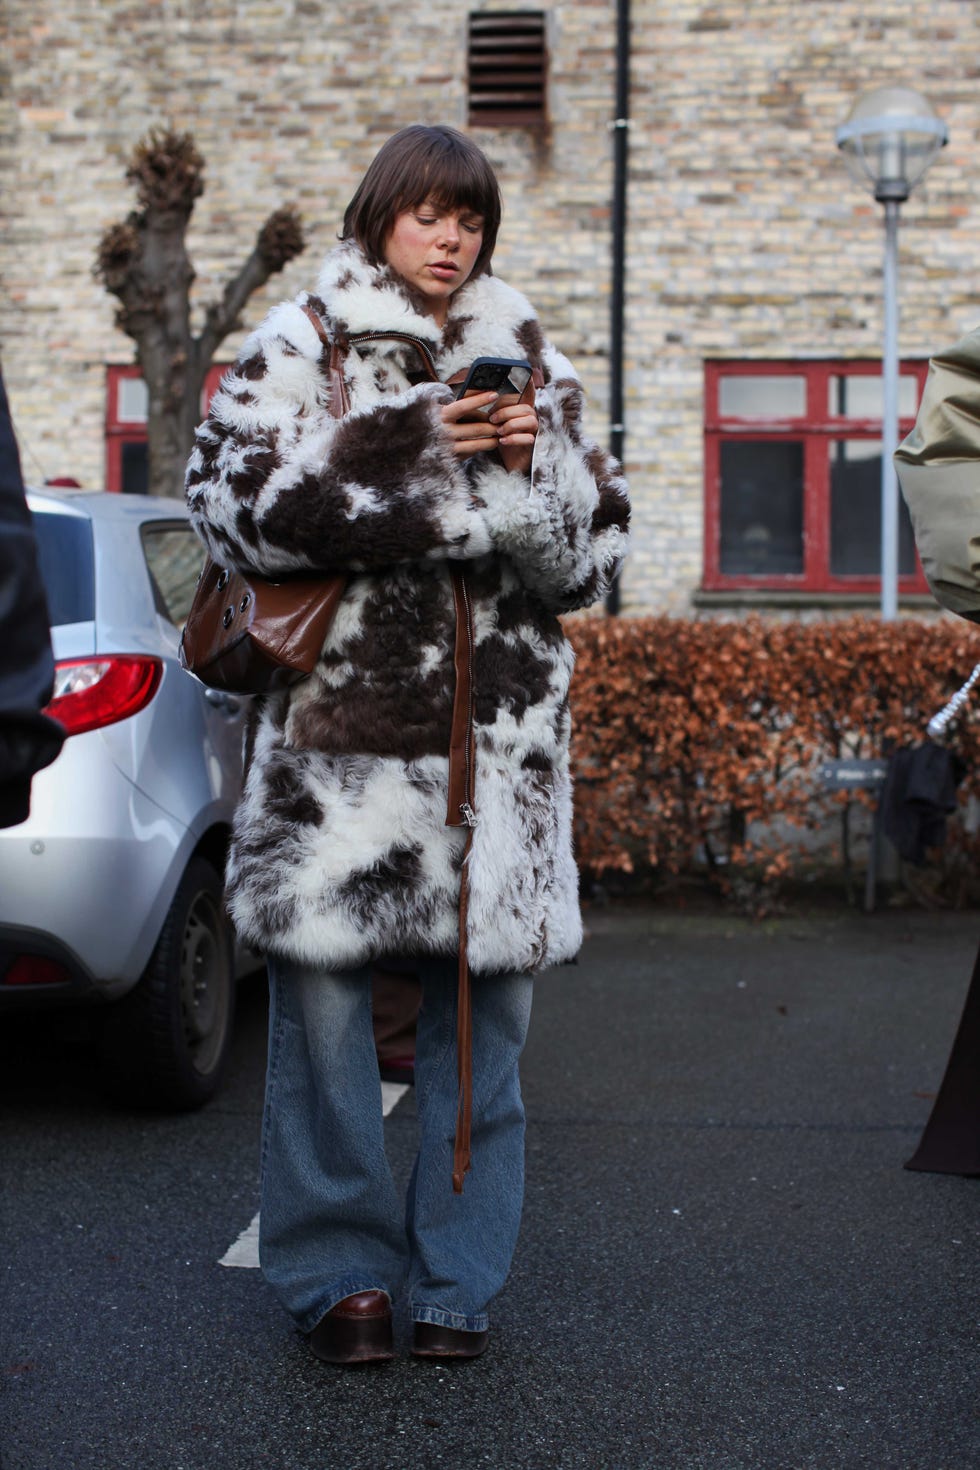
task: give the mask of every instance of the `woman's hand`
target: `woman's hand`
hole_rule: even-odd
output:
[[[455,456],[463,458],[498,448],[504,465],[508,471],[529,472],[538,427],[538,420],[533,404],[522,402],[514,394],[502,397],[492,392],[469,395],[465,398],[443,405],[441,411],[444,425],[453,443]]]
[[[500,453],[505,467],[510,472],[530,473],[534,444],[538,429],[538,419],[533,403],[523,402],[514,395],[501,398],[489,417],[490,423],[497,428]]]
[[[475,414],[473,410],[488,409],[497,402],[499,396],[494,391],[470,395],[443,405],[441,411],[444,427],[452,440],[456,457],[467,458],[477,453],[496,449],[499,444],[498,428],[487,420],[486,413]]]

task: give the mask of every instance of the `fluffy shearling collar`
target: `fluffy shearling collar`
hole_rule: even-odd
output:
[[[401,332],[420,338],[429,345],[446,374],[466,365],[477,355],[524,356],[539,338],[535,313],[524,296],[495,277],[483,275],[471,278],[451,296],[446,324],[441,330],[431,315],[422,310],[418,297],[387,265],[372,265],[354,242],[344,242],[326,256],[317,283],[317,294],[327,308],[333,336],[343,337],[365,332]]]

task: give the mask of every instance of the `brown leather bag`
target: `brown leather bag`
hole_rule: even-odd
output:
[[[235,694],[264,694],[287,688],[313,671],[346,584],[345,576],[287,579],[277,582],[218,566],[209,556],[205,564],[181,638],[179,653],[181,665],[209,687]]]
[[[345,575],[289,577],[277,581],[223,567],[208,556],[180,639],[179,656],[182,667],[209,687],[233,694],[264,694],[286,689],[313,671],[347,582]],[[343,354],[328,338],[319,316],[308,306],[302,308],[330,353],[329,366],[331,383],[330,412],[339,419],[348,408],[343,372]]]

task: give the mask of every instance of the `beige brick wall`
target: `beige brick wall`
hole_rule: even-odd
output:
[[[973,325],[980,214],[975,187],[980,6],[956,0],[722,0],[634,0],[627,362],[627,461],[636,504],[636,547],[624,585],[626,607],[686,610],[700,579],[702,522],[702,361],[708,355],[876,356],[881,343],[881,212],[847,179],[833,134],[860,89],[897,79],[924,90],[950,127],[952,142],[901,214],[901,351],[924,355]],[[91,274],[100,231],[131,208],[123,160],[148,126],[166,123],[192,131],[207,161],[207,187],[189,231],[199,312],[245,255],[268,211],[295,200],[306,220],[311,248],[249,304],[249,319],[312,280],[356,181],[383,138],[408,120],[465,122],[465,5],[445,0],[419,5],[312,0],[4,0],[0,150],[5,226],[0,245],[0,345],[27,473],[32,478],[73,472],[88,486],[103,480],[104,364],[132,361],[132,345],[113,326],[113,304]],[[496,268],[533,298],[550,332],[580,365],[590,390],[592,429],[604,439],[609,307],[609,217],[615,0],[538,0],[548,10],[552,53],[550,137],[488,128],[475,134],[500,170],[506,209]]]

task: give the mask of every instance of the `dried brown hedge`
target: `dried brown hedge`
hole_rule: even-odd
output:
[[[569,619],[565,625],[578,654],[573,690],[577,854],[582,867],[594,874],[651,868],[665,874],[701,870],[723,857],[726,869],[751,866],[770,881],[791,870],[800,846],[790,829],[824,826],[848,798],[824,791],[814,777],[818,763],[829,758],[881,756],[891,747],[921,742],[927,723],[980,660],[980,635],[965,622],[903,620],[887,623],[864,617],[814,622],[649,618]],[[948,738],[968,766],[960,798],[980,794],[980,715],[969,705]]]

